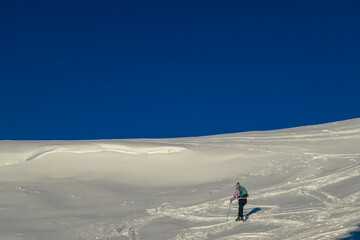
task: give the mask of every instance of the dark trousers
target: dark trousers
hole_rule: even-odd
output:
[[[243,217],[243,211],[245,204],[246,206],[247,200],[248,199],[239,199],[238,203],[239,202],[238,218],[239,216],[240,218]]]

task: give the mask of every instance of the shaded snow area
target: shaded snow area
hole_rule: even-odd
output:
[[[77,141],[0,141],[0,240],[57,240],[128,239],[132,240],[191,239],[348,239],[358,231],[360,223],[360,119],[320,125],[273,131],[232,134],[193,138]],[[238,181],[245,186],[250,195],[245,210],[247,222],[234,222],[237,215],[237,201],[231,205],[229,221],[226,221],[230,198]]]

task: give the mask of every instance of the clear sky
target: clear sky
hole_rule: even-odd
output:
[[[317,1],[258,1],[254,0],[214,1],[178,0],[150,1],[102,1],[98,0],[26,1],[0,0],[0,139],[18,140],[154,138],[197,136],[259,130],[268,130],[323,123],[360,117],[360,0]]]

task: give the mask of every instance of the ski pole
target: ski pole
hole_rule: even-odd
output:
[[[227,223],[228,219],[230,211],[231,204],[230,202],[228,211],[226,221]]]

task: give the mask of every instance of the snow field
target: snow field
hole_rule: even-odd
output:
[[[339,239],[357,228],[360,222],[360,118],[349,121],[267,132],[254,132],[193,138],[124,140],[76,141],[0,141],[0,191],[2,195],[0,202],[0,240],[64,239],[68,240],[115,239],[176,239]],[[248,220],[244,223],[234,222],[237,212],[237,202],[232,204],[228,223],[226,219],[230,198],[238,180],[246,187],[250,194],[245,210]]]

